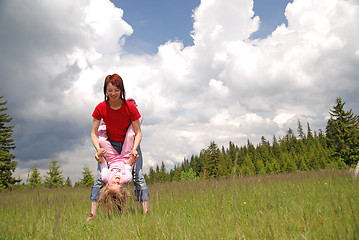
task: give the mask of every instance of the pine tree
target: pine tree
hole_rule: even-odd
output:
[[[148,183],[153,183],[157,181],[156,174],[156,173],[152,167],[150,167],[149,172],[149,179]]]
[[[176,164],[173,170],[171,170],[172,181],[180,181],[181,179],[181,168],[178,166]]]
[[[272,164],[273,172],[274,173],[280,173],[281,171],[281,166],[278,160],[278,158],[273,158],[271,164]]]
[[[290,128],[289,128],[286,135],[286,140],[288,141],[294,138],[295,138],[295,136],[293,130]]]
[[[181,181],[186,181],[195,180],[196,178],[196,174],[192,168],[189,168],[186,172],[184,171],[181,172]]]
[[[64,185],[66,187],[72,187],[72,183],[70,178],[68,176],[67,178]]]
[[[149,177],[145,172],[144,176],[146,183],[149,183],[150,181]]]
[[[303,171],[307,171],[309,170],[307,164],[306,166],[306,162],[304,156],[299,156],[299,159],[298,170]]]
[[[12,177],[12,174],[15,170],[17,164],[18,163],[12,160],[16,157],[9,151],[15,149],[14,139],[12,139],[13,130],[13,126],[5,126],[13,119],[9,115],[3,112],[7,110],[7,108],[3,106],[8,102],[7,101],[3,102],[0,102],[0,189],[6,189],[13,186],[19,181]],[[0,95],[0,99],[4,98]]]
[[[236,157],[232,158],[233,165],[232,163],[231,176],[235,177],[233,176],[238,176],[239,174],[238,157],[239,159],[239,151],[235,151],[235,156]]]
[[[254,159],[256,158],[256,150],[254,146],[250,141],[251,140],[247,139],[247,144],[248,154],[250,154],[253,160]]]
[[[307,137],[309,140],[313,139],[313,135],[312,131],[310,127],[310,125],[307,121]]]
[[[48,176],[45,177],[45,185],[48,187],[58,187],[63,186],[64,182],[64,178],[62,175],[62,171],[60,170],[60,166],[57,166],[57,161],[54,155],[52,158],[52,160],[49,164],[49,171],[47,172]]]
[[[217,177],[219,174],[219,170],[218,172],[219,165],[220,151],[217,145],[213,140],[210,144],[209,148],[205,151],[207,152],[206,159],[206,166],[205,164],[206,171],[209,177]]]
[[[156,179],[155,182],[157,182],[161,181],[160,174],[160,170],[158,165],[156,165],[155,176],[156,176],[155,179]]]
[[[297,171],[297,167],[294,155],[294,153],[289,153],[284,155],[288,157],[286,157],[286,171],[289,172],[293,172]]]
[[[274,171],[273,166],[271,162],[267,160],[265,163],[265,173],[268,174],[272,174]]]
[[[244,175],[254,175],[255,173],[255,166],[253,162],[253,160],[250,154],[247,154],[244,161],[243,165],[241,167],[241,174]]]
[[[229,156],[227,157],[225,153],[224,147],[222,147],[222,152],[219,153],[218,166],[218,176],[225,176],[229,175],[229,172],[228,172],[231,168],[230,164],[230,160]]]
[[[80,180],[79,185],[82,186],[93,186],[94,182],[94,178],[91,171],[90,170],[88,166],[87,168],[86,164],[83,169],[82,174],[83,178],[81,179]]]
[[[31,171],[30,176],[28,180],[27,186],[33,188],[33,187],[37,187],[42,186],[42,180],[40,175],[40,171],[39,173],[38,168],[34,167],[32,170],[32,173]]]
[[[229,148],[227,152],[228,155],[230,156],[233,167],[236,162],[237,165],[238,151],[238,147],[236,147],[234,143],[230,141],[229,144]]]
[[[193,170],[197,173],[197,175],[202,172],[203,166],[202,158],[201,158],[197,156],[192,155],[191,158],[190,165]]]
[[[159,173],[159,181],[162,182],[166,182],[167,180],[167,175],[168,177],[166,170],[164,162],[162,160],[161,165]]]
[[[274,155],[274,156],[277,160],[280,156],[281,154],[281,152],[280,146],[277,139],[275,135],[273,135],[272,151]]]
[[[335,149],[335,155],[340,163],[341,160],[346,164],[350,166],[356,164],[359,158],[359,117],[353,113],[351,109],[349,111],[345,111],[344,108],[345,102],[342,102],[342,98],[337,98],[337,103],[329,113],[331,117],[328,121],[326,129],[326,134],[329,141],[329,145]]]
[[[182,170],[187,171],[190,167],[190,163],[188,159],[186,158],[185,157],[182,163]]]
[[[304,131],[300,121],[298,118],[298,125],[297,129],[298,131],[298,135],[300,139],[304,139],[305,137]]]
[[[255,163],[255,172],[258,174],[264,174],[266,172],[264,163],[263,162],[262,158],[258,158]]]

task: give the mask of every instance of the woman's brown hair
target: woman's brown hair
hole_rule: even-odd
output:
[[[111,74],[113,75],[108,75],[105,79],[103,91],[104,91],[105,100],[108,100],[107,90],[107,86],[110,82],[113,86],[115,86],[121,90],[121,92],[120,99],[124,101],[126,104],[125,97],[125,90],[123,82],[123,79],[117,74]]]

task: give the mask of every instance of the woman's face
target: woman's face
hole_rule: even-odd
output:
[[[107,87],[106,85],[106,91],[108,96],[111,101],[116,101],[120,100],[121,91],[120,88],[119,88],[115,86],[111,83],[108,83]]]

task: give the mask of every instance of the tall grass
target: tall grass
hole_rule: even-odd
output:
[[[109,217],[100,210],[95,221],[86,222],[86,216],[90,209],[90,188],[17,190],[0,192],[0,239],[359,239],[359,181],[354,182],[346,171],[337,170],[331,171],[324,171],[286,174],[188,182],[178,182],[149,185],[151,197],[151,214],[144,216],[138,203],[130,200],[126,215]]]

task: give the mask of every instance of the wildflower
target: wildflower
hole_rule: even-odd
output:
[[[246,204],[246,202],[243,202],[243,204]]]

